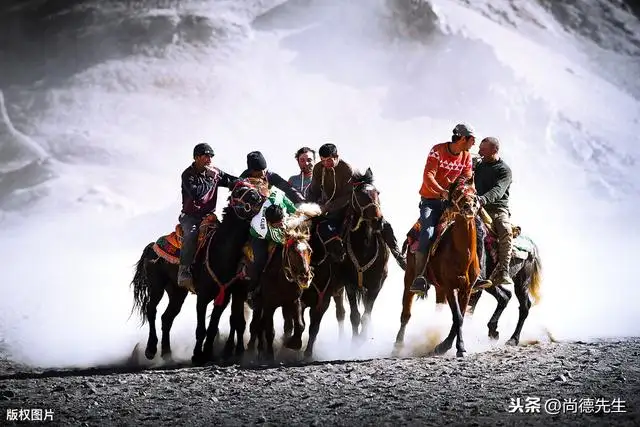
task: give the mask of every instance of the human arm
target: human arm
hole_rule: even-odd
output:
[[[294,203],[301,203],[305,201],[302,195],[286,181],[286,180],[276,173],[270,171],[270,176],[268,177],[269,183],[273,185],[277,188],[283,191],[288,198]]]
[[[435,193],[440,195],[444,198],[448,197],[446,188],[444,188],[437,182],[436,177],[439,165],[439,154],[434,146],[431,150],[427,158],[424,169],[423,174],[423,184],[430,192]]]
[[[229,189],[232,189],[235,184],[238,180],[239,178],[229,174],[220,170],[218,170],[219,178],[218,185]]]

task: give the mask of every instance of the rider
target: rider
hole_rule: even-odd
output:
[[[263,155],[260,151],[254,151],[247,154],[247,168],[240,176],[240,178],[259,178],[265,180],[269,189],[274,186],[283,191],[288,198],[296,205],[305,201],[302,195],[277,173],[267,170],[267,162]]]
[[[513,281],[510,276],[509,271],[512,249],[512,227],[510,222],[509,199],[509,191],[512,180],[512,173],[510,168],[499,155],[500,142],[496,137],[485,137],[478,148],[481,161],[475,168],[475,182],[480,204],[491,218],[498,238],[498,264],[489,278],[494,285],[514,285]]]
[[[181,176],[182,208],[179,221],[183,234],[180,255],[180,263],[178,271],[178,285],[196,293],[192,279],[191,267],[195,253],[200,224],[205,215],[215,212],[217,201],[218,186],[222,186],[231,189],[237,178],[211,165],[214,152],[210,145],[206,143],[198,143],[193,150],[194,162],[184,170]]]
[[[420,226],[419,247],[415,254],[416,276],[410,288],[410,292],[419,292],[426,293],[431,285],[424,274],[429,250],[433,241],[436,227],[445,208],[445,202],[449,199],[448,188],[459,176],[472,177],[472,161],[469,149],[475,144],[475,137],[474,130],[468,125],[460,123],[453,129],[451,141],[437,144],[432,147],[428,155],[423,174],[423,180],[419,193],[421,197],[420,207]]]
[[[300,169],[300,173],[289,178],[288,183],[301,193],[306,199],[311,181],[313,168],[314,167],[316,154],[314,150],[308,147],[302,147],[296,152],[295,157],[296,160]]]
[[[253,255],[253,262],[246,263],[247,269],[245,278],[250,281],[249,288],[250,293],[257,288],[259,281],[260,275],[266,266],[268,259],[268,252],[269,242],[273,242],[277,244],[282,244],[283,228],[283,221],[286,216],[296,212],[296,208],[289,198],[280,190],[277,187],[273,186],[259,213],[251,220],[250,235],[250,244]]]
[[[308,201],[320,205],[322,214],[328,221],[331,226],[339,233],[342,225],[341,223],[343,219],[353,191],[353,169],[349,164],[340,158],[337,148],[333,143],[325,143],[319,149],[320,162],[313,167],[311,183],[308,189],[307,196]]]

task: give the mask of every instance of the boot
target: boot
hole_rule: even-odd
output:
[[[194,294],[196,293],[195,288],[193,282],[192,275],[190,270],[190,266],[180,265],[178,271],[178,278],[177,276],[179,286],[188,290]]]
[[[427,255],[417,250],[414,255],[415,257],[416,277],[413,282],[409,290],[410,292],[415,293],[422,293],[426,295],[431,285],[428,280],[424,274],[425,266]]]
[[[503,267],[497,266],[492,275],[490,280],[494,285],[509,286],[513,286],[514,283],[509,274],[509,270]]]

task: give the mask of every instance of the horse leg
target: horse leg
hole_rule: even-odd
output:
[[[490,294],[497,300],[497,306],[494,312],[487,325],[488,327],[488,334],[489,338],[495,340],[499,339],[499,333],[497,329],[499,319],[507,305],[512,295],[510,291],[499,286],[493,286],[485,290]]]
[[[238,358],[241,358],[245,351],[244,340],[244,335],[246,328],[246,321],[244,309],[244,304],[248,295],[241,290],[237,290],[232,296],[231,315],[230,322],[234,327],[236,335],[235,351],[234,355]]]
[[[300,350],[302,346],[302,336],[304,329],[304,325],[302,319],[302,308],[301,303],[299,297],[289,305],[286,310],[289,314],[289,318],[293,319],[294,328],[294,332],[292,336],[285,343],[285,347],[294,350]],[[285,310],[283,306],[283,313]]]
[[[462,328],[464,320],[464,313],[468,305],[470,296],[470,287],[466,287],[461,293],[459,290],[457,301],[453,301],[457,303],[457,313],[456,313],[459,317],[459,321],[457,327],[457,338],[456,343],[457,353],[457,357],[463,357],[466,351],[462,334]]]
[[[345,335],[344,330],[344,321],[346,316],[346,312],[344,304],[344,286],[333,295],[333,299],[335,303],[335,309],[337,321],[338,323],[339,339],[343,340]]]
[[[161,317],[162,325],[162,332],[161,355],[165,361],[171,360],[170,331],[175,319],[180,312],[185,299],[189,291],[174,284],[169,293],[169,302],[166,309]]]
[[[269,306],[269,307],[264,308],[262,317],[261,328],[265,338],[266,344],[266,357],[268,361],[274,360],[274,354],[273,343],[275,336],[274,323],[273,318],[275,311],[274,307]]]
[[[252,319],[250,325],[250,338],[246,348],[252,352],[255,352],[256,348],[256,341],[258,341],[258,345],[262,344],[263,340],[259,336],[261,332],[260,324],[261,320],[262,310],[261,302],[257,299],[254,303],[254,307],[252,315]],[[261,351],[261,345],[257,348]]]
[[[209,321],[209,324],[206,330],[206,338],[203,347],[203,353],[206,361],[213,361],[213,346],[215,339],[219,332],[219,324],[221,316],[228,305],[232,296],[227,293],[222,304],[218,306],[214,305]],[[229,334],[232,341],[233,339],[233,334]]]
[[[310,359],[313,354],[313,348],[318,335],[321,322],[324,315],[330,304],[331,300],[328,298],[323,298],[319,307],[317,304],[311,307],[310,308],[310,317],[309,336],[307,346],[304,353],[305,358]]]
[[[454,338],[458,337],[458,333],[462,320],[462,314],[460,310],[458,299],[451,288],[446,291],[446,298],[449,304],[452,314],[453,321],[452,326],[448,335],[442,342],[437,345],[433,351],[434,354],[440,355],[446,353],[452,346]]]
[[[520,335],[525,321],[528,316],[532,302],[528,294],[528,292],[521,278],[517,277],[518,280],[514,280],[515,284],[515,292],[519,302],[519,318],[514,332],[511,337],[506,343],[508,345],[519,345]]]
[[[207,306],[209,302],[206,298],[202,296],[198,296],[196,304],[197,320],[196,337],[196,341],[193,352],[192,359],[192,363],[197,364],[203,363],[203,352],[202,347],[207,331],[205,324],[206,320],[206,312]]]
[[[361,317],[358,306],[356,294],[356,290],[349,286],[350,287],[346,287],[346,292],[350,307],[350,319],[352,327],[352,340],[356,341],[359,336],[359,329],[361,321]]]
[[[473,293],[471,294],[470,298],[469,305],[466,312],[469,316],[473,316],[474,311],[483,291],[483,289],[478,289]]]
[[[374,289],[370,289],[364,296],[364,312],[362,318],[362,328],[360,336],[362,339],[366,339],[368,337],[372,313],[373,308],[379,293],[386,278],[386,274],[382,274],[384,275],[378,280],[378,284]]]
[[[409,291],[414,277],[415,277],[415,267],[414,258],[412,254],[407,255],[407,265],[404,277],[404,289],[402,299],[402,310],[400,318],[401,325],[396,337],[395,346],[396,350],[399,350],[403,347],[406,327],[411,317],[411,310],[415,294]]]
[[[149,287],[150,289],[149,301],[146,306],[146,318],[149,325],[149,333],[148,340],[145,351],[145,357],[149,360],[153,360],[157,352],[157,347],[158,339],[156,329],[157,306],[163,297],[165,291],[165,287],[159,285],[163,284],[163,281],[159,281],[159,278],[151,278]],[[151,285],[153,284],[158,284],[155,286]]]
[[[281,311],[282,311],[283,321],[283,328],[284,330],[282,338],[283,342],[290,338],[292,336],[294,328],[294,320],[284,307],[283,307]]]

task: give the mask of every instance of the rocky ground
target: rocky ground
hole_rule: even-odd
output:
[[[239,366],[175,367],[158,369],[106,368],[77,371],[35,371],[5,362],[0,367],[0,424],[21,423],[7,420],[6,411],[25,409],[30,416],[38,416],[34,409],[53,410],[53,425],[341,425],[347,426],[368,425],[541,425],[553,422],[563,425],[638,425],[640,420],[640,338],[623,341],[586,343],[547,343],[509,348],[500,348],[458,359],[454,356],[322,362],[271,366]],[[510,402],[519,398],[524,407],[523,412],[510,413]],[[526,398],[540,398],[540,404],[528,402]],[[529,412],[538,408],[541,413]]]

